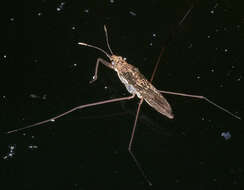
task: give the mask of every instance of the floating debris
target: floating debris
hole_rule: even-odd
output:
[[[136,16],[136,13],[132,11],[129,11],[129,12],[132,16]]]
[[[36,145],[29,145],[28,148],[31,149],[37,149],[39,147]]]
[[[16,145],[15,144],[11,144],[8,146],[9,150],[5,156],[3,158],[4,160],[12,158],[15,154]]]
[[[61,2],[56,9],[58,11],[62,11],[64,9],[64,5],[67,4],[65,2]]]
[[[225,140],[229,140],[231,137],[231,135],[229,131],[227,132],[223,132],[222,131],[221,136],[224,137]]]

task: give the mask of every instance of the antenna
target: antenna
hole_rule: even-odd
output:
[[[104,25],[104,29],[106,38],[106,42],[109,50],[112,55],[114,55],[110,47],[108,39],[108,35],[106,25]]]
[[[98,50],[102,52],[110,59],[111,56],[104,50],[96,46],[90,45],[82,42],[78,42],[79,45],[90,47]]]

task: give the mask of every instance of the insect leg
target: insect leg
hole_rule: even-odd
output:
[[[138,119],[140,111],[140,108],[143,102],[143,99],[141,99],[138,106],[136,115],[132,131],[128,147],[128,150],[130,154],[133,159],[133,160],[136,164],[137,168],[138,168],[142,175],[150,186],[152,186],[152,184],[145,173],[141,165],[134,154],[131,148],[132,148],[133,140],[134,140],[134,136],[135,132]]]
[[[158,91],[165,94],[177,95],[180,96],[195,98],[198,99],[202,99],[213,105],[223,111],[236,118],[240,120],[242,119],[238,116],[234,114],[228,110],[219,105],[205,97],[200,95],[196,95],[181,93],[174,92],[168,91]]]
[[[99,63],[101,63],[110,68],[113,69],[113,68],[112,64],[101,58],[98,58],[96,63],[95,72],[93,78],[89,83],[92,83],[97,80],[97,76]]]
[[[162,47],[159,55],[155,66],[152,74],[150,80],[150,82],[152,82],[154,78],[155,74],[157,70],[162,56],[164,52],[166,47]],[[192,5],[185,14],[178,24],[178,26],[179,28],[191,12],[194,7],[194,4],[192,4]]]
[[[64,116],[70,113],[79,109],[84,109],[82,108],[90,107],[98,105],[110,103],[115,102],[126,100],[132,99],[136,96],[135,95],[134,93],[133,95],[125,97],[110,99],[111,100],[106,100],[93,103],[82,105],[75,107],[63,113],[53,117],[40,122],[35,123],[22,128],[17,129],[6,132],[6,134],[8,134],[20,131],[31,128],[37,126],[39,126],[46,123],[55,121],[55,120]]]

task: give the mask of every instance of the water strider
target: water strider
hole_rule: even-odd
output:
[[[77,44],[84,46],[94,48],[104,53],[108,58],[110,62],[107,61],[101,58],[98,58],[96,63],[95,72],[93,79],[89,82],[91,83],[97,80],[98,70],[100,62],[107,67],[117,72],[118,77],[125,86],[127,90],[131,95],[126,97],[116,98],[78,106],[68,111],[46,120],[29,125],[25,127],[9,131],[6,133],[8,134],[20,131],[47,123],[48,122],[52,122],[59,118],[64,116],[76,110],[103,104],[122,101],[132,99],[136,96],[140,99],[139,105],[138,105],[133,127],[129,143],[128,150],[136,165],[145,179],[149,185],[152,185],[140,164],[134,154],[132,150],[132,146],[134,138],[135,131],[140,110],[140,108],[144,100],[153,108],[161,114],[169,118],[169,119],[173,119],[174,117],[171,106],[167,101],[162,94],[169,94],[182,96],[194,98],[203,99],[234,117],[238,119],[242,119],[226,109],[220,106],[203,96],[194,95],[167,91],[161,91],[156,89],[151,83],[153,79],[160,61],[162,55],[165,49],[163,47],[154,68],[154,70],[150,80],[147,80],[140,72],[137,68],[127,62],[123,57],[113,54],[109,44],[108,37],[107,29],[104,24],[104,29],[105,33],[107,46],[109,50],[110,54],[98,47],[86,43],[80,42]],[[183,18],[179,23],[180,26],[187,16],[191,11],[193,7],[193,5],[187,12]]]

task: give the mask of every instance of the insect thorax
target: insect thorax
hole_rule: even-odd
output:
[[[125,86],[128,92],[132,94],[135,94],[139,97],[137,98],[142,98],[141,94],[140,93],[135,87],[133,84],[136,82],[134,77],[137,72],[139,72],[139,70],[133,66],[127,63],[125,59],[124,59],[120,56],[112,55],[111,58],[112,63],[113,67],[113,69],[117,72],[118,76],[121,81]]]
[[[142,97],[139,92],[135,89],[133,85],[129,84],[127,80],[122,76],[118,73],[118,76],[121,81],[125,86],[128,92],[132,94],[135,94],[139,97],[137,98],[142,98]]]

